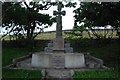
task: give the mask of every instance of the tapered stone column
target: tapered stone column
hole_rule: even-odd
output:
[[[56,30],[56,37],[57,38],[53,39],[53,52],[58,53],[64,53],[64,40],[62,36],[62,15],[65,15],[65,11],[61,11],[62,9],[62,5],[59,1],[58,6],[58,11],[54,11],[53,14],[54,15],[55,15],[57,20],[55,21],[57,21]]]

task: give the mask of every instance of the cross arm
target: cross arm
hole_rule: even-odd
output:
[[[64,11],[61,12],[53,11],[53,15],[55,15],[55,16],[60,14],[61,15],[65,16],[66,14],[66,12]]]

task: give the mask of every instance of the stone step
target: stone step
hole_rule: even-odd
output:
[[[65,53],[73,53],[73,49],[74,48],[70,47],[70,43],[65,43],[64,46],[64,50],[63,48],[64,52]],[[52,53],[54,48],[53,47],[53,43],[51,42],[52,43],[48,43],[48,46],[44,48],[44,52],[51,53]]]
[[[72,77],[74,73],[74,71],[73,70],[69,70],[63,69],[64,70],[60,69],[47,69],[42,71],[42,75],[47,78],[72,78]]]

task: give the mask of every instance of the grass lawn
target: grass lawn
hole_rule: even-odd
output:
[[[111,70],[97,70],[89,71],[75,72],[75,74],[73,76],[74,79],[81,78],[118,78],[118,72],[113,69],[109,69]]]
[[[5,79],[11,79],[15,78],[18,79],[16,78],[26,79],[30,79],[35,78],[33,79],[37,78],[35,79],[39,78],[40,79],[42,77],[41,72],[40,70],[16,70],[6,69],[2,69],[2,78]],[[3,48],[2,57],[2,66],[4,66],[8,65],[12,63],[12,59],[15,58],[23,56],[28,54],[29,52],[24,49],[18,48]]]
[[[28,54],[28,51],[24,50],[26,49],[16,48],[3,48],[2,51],[2,66],[5,66],[12,63],[12,59],[23,56]]]
[[[120,77],[119,74],[120,76],[120,66],[119,62],[120,58],[120,44],[118,43],[111,43],[113,44],[108,44],[100,47],[88,46],[85,48],[80,48],[79,47],[80,51],[85,52],[83,51],[88,52],[93,56],[94,56],[98,58],[100,58],[104,61],[104,65],[110,68],[109,70],[101,70],[103,71],[99,70],[90,71],[80,72],[75,72],[74,76],[72,77],[76,79],[79,78],[117,78],[113,80],[117,80],[118,77]]]
[[[2,78],[5,79],[19,79],[17,80],[22,79],[26,79],[24,80],[29,79],[34,79],[32,80],[37,79],[43,78],[42,77],[42,75],[40,70],[19,70],[7,69],[3,69],[2,74]]]
[[[75,72],[75,75],[74,73],[73,78],[76,78],[74,79],[79,78],[77,79],[82,78],[115,78],[119,77],[119,72],[118,72],[120,69],[120,65],[117,63],[120,61],[118,61],[120,58],[120,45],[116,43],[112,43],[114,44],[109,44],[105,46],[99,47],[92,47],[90,46],[83,49],[84,48],[79,49],[84,52],[84,51],[92,53],[90,54],[94,56],[95,56],[104,60],[105,65],[111,68],[110,70],[101,70],[103,71],[99,70],[89,71],[79,72]],[[28,79],[35,78],[33,79],[37,78],[41,78],[42,77],[41,75],[41,71],[39,70],[35,71],[37,70],[17,70],[3,69],[2,76],[4,78],[23,78],[27,79],[30,78]],[[2,66],[5,66],[12,63],[12,59],[15,58],[26,55],[29,53],[27,50],[20,48],[3,48],[2,57]]]

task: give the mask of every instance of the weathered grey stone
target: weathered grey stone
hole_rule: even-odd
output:
[[[55,69],[52,69],[48,70],[43,70],[45,71],[44,74],[46,73],[47,74],[46,77],[55,78],[71,78],[73,76],[74,72],[73,70],[64,70],[66,69],[62,70]]]
[[[97,63],[93,66],[96,68],[100,68],[101,66],[101,64],[97,64]]]
[[[78,68],[85,67],[85,64],[84,55],[79,53],[79,54],[68,53],[64,54],[58,53],[34,53],[36,54],[32,54],[32,63],[30,63],[34,66],[32,67],[37,67],[52,68],[65,68],[63,67],[68,68]]]
[[[51,63],[53,68],[64,68],[65,66],[65,55],[59,54],[56,54],[52,55]]]
[[[99,65],[103,65],[103,60],[96,58],[97,57],[90,56],[91,59],[95,61],[95,62],[101,64]]]
[[[48,47],[53,47],[53,43],[48,43]]]
[[[18,66],[20,64],[16,64],[19,62],[24,60],[28,58],[30,58],[31,54],[17,58],[13,59],[12,61],[14,65],[14,66]]]
[[[55,38],[53,41],[53,51],[63,51],[64,54],[64,39],[62,38]]]
[[[48,53],[52,53],[53,51],[53,47],[45,47],[44,50],[44,52]]]
[[[16,67],[21,67],[22,69],[22,67],[26,68],[30,68],[31,66],[31,58],[28,58],[28,59],[18,62],[17,61]]]
[[[65,11],[61,11],[62,7],[62,4],[60,3],[58,3],[58,11],[55,11],[54,10],[53,15],[57,16],[56,19],[57,19],[56,22],[57,20],[56,33],[56,38],[62,38],[62,16],[60,15],[65,15]]]
[[[65,53],[73,53],[73,48],[69,47],[70,48],[65,48]]]
[[[92,68],[101,68],[103,65],[103,60],[99,59],[89,55],[84,55],[86,56],[85,59],[86,61],[85,62],[87,67]]]
[[[73,53],[73,49],[74,48],[70,47],[70,43],[65,43],[64,47],[65,45],[65,53]]]
[[[63,53],[73,53],[73,48],[72,47],[70,47],[70,43],[66,43],[64,44],[64,39],[63,38],[61,39],[61,38],[58,38],[56,39],[57,38],[53,39],[53,41],[54,43],[51,42],[51,43],[48,43],[48,47],[46,47],[44,48],[44,52],[46,52],[46,53],[52,53],[53,52],[53,50],[59,53],[63,52]],[[53,45],[55,46],[53,47]],[[61,47],[62,47],[62,50]],[[57,47],[56,47],[57,46]],[[53,49],[54,48],[54,49]]]
[[[50,62],[51,64],[50,59],[50,54],[49,56],[50,52],[49,54],[45,53],[47,54],[41,53],[34,53],[36,54],[32,54],[32,58],[31,65],[34,67],[41,67],[48,68],[49,67],[50,69],[51,65]]]
[[[65,48],[69,48],[70,47],[70,43],[65,43],[64,47],[65,45]]]
[[[88,65],[89,68],[94,68],[95,66],[95,64],[93,63],[91,63],[89,64]]]
[[[79,54],[67,53],[66,52],[65,61],[65,67],[68,68],[78,68],[85,67],[85,62],[84,55],[80,53]]]

